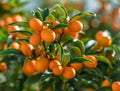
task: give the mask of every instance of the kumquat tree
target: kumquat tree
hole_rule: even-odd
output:
[[[63,6],[59,4],[55,4],[52,8],[47,8],[43,9],[39,8],[31,12],[33,16],[30,20],[24,21],[15,21],[8,24],[9,27],[13,27],[11,31],[9,31],[8,36],[6,48],[0,52],[0,91],[120,91],[120,54],[119,56],[120,50],[119,44],[117,41],[120,39],[119,34],[113,38],[111,36],[109,32],[103,31],[99,31],[93,35],[95,37],[91,38],[87,37],[86,25],[90,23],[91,20],[95,19],[97,15],[92,12],[80,12],[73,15],[69,15],[67,11]]]

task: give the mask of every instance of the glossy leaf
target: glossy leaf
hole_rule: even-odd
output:
[[[43,22],[49,14],[49,9],[47,8],[43,10],[42,12]]]
[[[68,35],[64,35],[61,39],[61,42],[62,46],[63,46],[71,42],[72,40],[73,42],[73,39],[71,35],[67,34]]]
[[[19,30],[10,32],[12,34],[21,34],[31,36],[33,34],[31,32],[24,30]]]
[[[27,78],[24,83],[25,86],[28,86],[33,84],[39,81],[41,76],[42,75],[38,74]]]
[[[81,63],[84,62],[92,62],[90,60],[86,59],[83,57],[74,57],[76,58],[72,58],[70,62],[70,63],[77,62]]]
[[[71,46],[67,49],[69,50],[72,57],[79,57],[83,55],[81,55],[81,51],[78,47],[74,46]]]
[[[29,27],[29,23],[27,22],[15,22],[10,24],[8,25],[10,25],[23,27]]]
[[[101,61],[109,65],[110,68],[113,68],[111,63],[107,58],[103,56],[99,56],[95,55],[95,56],[99,62],[100,61]]]
[[[58,24],[57,26],[53,27],[53,29],[62,28],[64,28],[68,26],[67,24]]]
[[[35,13],[36,18],[40,19],[42,22],[43,20],[41,12],[37,11]]]
[[[79,20],[84,18],[92,16],[90,17],[96,17],[96,14],[92,12],[85,12],[77,14],[70,19],[70,21],[73,20]]]
[[[22,52],[16,49],[7,49],[5,50],[4,50],[0,52],[0,56],[4,55],[8,55],[12,54],[17,55],[22,55]]]
[[[81,52],[81,55],[85,55],[84,54],[85,49],[84,44],[81,40],[76,40],[78,41],[74,41],[74,42],[70,44],[79,48]]]
[[[66,19],[68,18],[66,17],[67,15],[65,10],[61,5],[57,4],[53,6],[53,9],[52,14],[55,18],[61,22],[62,22]]]
[[[61,64],[64,65],[68,64],[70,61],[70,56],[66,54],[64,54],[63,53],[62,58]]]

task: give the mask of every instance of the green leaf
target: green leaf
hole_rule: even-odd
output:
[[[76,58],[72,58],[70,62],[70,63],[77,62],[81,63],[84,62],[92,62],[90,60],[86,59],[83,57],[74,57]]]
[[[42,12],[43,22],[49,14],[49,9],[47,8],[43,10]]]
[[[71,56],[76,57],[74,56],[78,57],[83,56],[81,54],[81,50],[77,47],[75,46],[71,46],[69,47],[70,49],[69,48]],[[73,53],[74,53],[74,54],[73,55]]]
[[[53,9],[52,14],[57,20],[61,22],[66,21],[67,17],[67,12],[66,11],[61,5],[57,4],[53,6]]]
[[[115,71],[117,72],[112,73],[111,78],[113,81],[120,81],[120,71]]]
[[[73,39],[71,35],[67,34],[65,35],[61,38],[61,45],[63,46],[71,42],[72,40],[73,42]]]
[[[33,34],[29,31],[23,30],[19,30],[10,32],[12,34],[21,34],[31,36]]]
[[[74,42],[70,44],[79,48],[81,52],[81,55],[84,55],[85,50],[84,43],[80,40],[76,40],[78,41],[74,41]]]
[[[88,17],[96,17],[96,14],[92,12],[85,12],[77,14],[70,19],[70,21],[73,20],[78,20]]]
[[[61,64],[64,65],[68,64],[70,61],[70,56],[66,54],[64,54],[63,53],[62,58]]]
[[[29,23],[27,22],[16,22],[8,24],[10,25],[23,27],[29,27]]]
[[[42,22],[43,20],[41,12],[37,11],[35,13],[36,18],[40,19]]]
[[[59,28],[64,28],[68,26],[67,24],[58,24],[57,26],[53,27],[53,30]]]
[[[103,56],[99,56],[95,55],[95,56],[97,60],[105,63],[109,65],[110,68],[113,68],[111,63],[107,58]]]
[[[29,39],[16,39],[17,42],[24,42],[29,43]]]
[[[39,81],[41,76],[42,75],[38,74],[27,78],[25,82],[24,83],[25,86],[31,85]]]
[[[22,55],[22,52],[16,49],[7,49],[5,50],[4,50],[0,52],[0,56],[4,55],[8,55],[12,54],[17,55]]]
[[[51,14],[50,14],[46,17],[51,20],[55,20],[55,17]]]
[[[96,91],[112,91],[111,87],[102,87],[95,90]]]

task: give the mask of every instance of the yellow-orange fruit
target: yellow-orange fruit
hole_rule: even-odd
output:
[[[35,62],[37,61],[34,60],[30,61],[32,60],[27,60],[24,64],[23,68],[22,69],[23,73],[28,76],[30,76],[35,75],[36,71],[35,66]]]
[[[7,32],[9,33],[13,31],[19,30],[21,29],[17,26],[7,26]]]
[[[83,63],[86,67],[91,68],[96,68],[97,64],[98,64],[97,60],[94,56],[90,55],[88,55],[84,57],[92,62],[85,62]]]
[[[10,17],[6,17],[5,20],[5,25],[7,25],[11,23],[13,23],[13,19]]]
[[[63,35],[69,34],[74,38],[78,37],[78,32],[74,32],[70,31],[70,29],[69,28],[65,28],[64,31]]]
[[[34,47],[35,46],[39,44],[41,40],[40,33],[34,33],[30,38],[29,43],[30,41],[30,45],[31,43]]]
[[[67,79],[71,79],[75,77],[76,73],[75,69],[71,67],[66,67],[64,68],[63,69],[63,74],[62,72],[63,77]]]
[[[106,79],[102,82],[101,86],[104,87],[110,87],[111,85],[111,83]]]
[[[118,81],[116,81],[112,83],[112,91],[120,91],[120,82]]]
[[[10,48],[19,49],[20,49],[20,44],[16,42],[12,42],[10,46]]]
[[[1,72],[6,73],[7,71],[7,66],[5,62],[0,62],[0,71],[3,71]]]
[[[26,42],[21,42],[20,45],[20,49],[24,55],[31,56],[32,56],[32,50],[29,44],[25,43]]]
[[[98,39],[98,44],[101,46],[106,47],[110,46],[112,43],[112,41],[110,37],[108,36],[104,36],[106,37],[102,37],[99,41]]]
[[[56,75],[61,75],[63,71],[63,69],[61,65],[56,65],[58,66],[54,66],[52,70],[53,74]]]
[[[60,65],[61,65],[59,61],[57,60],[51,60],[49,63],[49,69],[51,69],[52,71],[53,67]]]
[[[78,32],[82,30],[83,28],[83,24],[79,21],[75,20],[71,20],[73,21],[70,21],[68,27],[70,30],[70,31],[74,32]]]
[[[0,19],[0,28],[5,26],[5,21]]]
[[[53,30],[49,29],[45,29],[41,31],[41,39],[45,41],[46,42],[53,42],[55,39],[55,32]]]
[[[37,71],[41,72],[42,73],[46,70],[48,69],[49,65],[49,60],[45,57],[41,57],[37,59],[35,66]]]
[[[77,71],[81,69],[82,69],[83,65],[84,64],[80,63],[79,63],[76,62],[72,63],[69,65]]]
[[[23,21],[22,15],[21,17],[19,14],[16,14],[12,16],[12,18],[14,22],[18,22]]]
[[[36,18],[32,18],[29,22],[29,24],[31,28],[32,29],[37,32],[41,31],[43,28],[43,24],[40,20]]]
[[[98,31],[95,36],[95,38],[97,41],[101,39],[102,36],[103,38],[104,32],[102,31]]]

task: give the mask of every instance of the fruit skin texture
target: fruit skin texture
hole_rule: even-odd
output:
[[[43,28],[43,24],[40,20],[36,18],[32,18],[29,22],[29,24],[31,28],[32,29],[37,32],[41,31]]]
[[[34,47],[35,46],[39,44],[41,40],[40,33],[34,33],[30,38],[29,43],[30,41],[30,45],[31,43]]]
[[[70,66],[72,67],[77,71],[81,69],[82,69],[83,65],[84,64],[80,63],[74,62],[75,63],[71,63]]]
[[[23,42],[21,42],[20,45],[20,49],[24,55],[31,56],[32,56],[32,51],[30,47],[27,43]]]
[[[6,73],[7,71],[7,66],[5,62],[0,62],[0,71],[3,71],[1,72]]]
[[[23,68],[22,69],[23,73],[28,76],[30,76],[35,75],[36,71],[35,66],[35,60],[30,61],[32,60],[27,60],[24,64]]]
[[[66,67],[64,68],[63,69],[63,74],[62,72],[63,77],[67,79],[71,79],[75,77],[76,73],[75,69],[71,67]]]
[[[112,41],[110,37],[108,36],[103,36],[103,38],[102,36],[100,40],[98,40],[98,44],[101,46],[106,47],[110,46],[112,43]]]
[[[51,70],[56,66],[57,66],[61,65],[59,61],[57,60],[51,60],[49,63],[49,69],[51,69]]]
[[[103,31],[100,31],[96,33],[95,38],[97,41],[99,46],[106,47],[111,45],[112,43],[112,41],[110,37],[109,36],[105,36]]]
[[[101,86],[103,87],[107,87],[111,86],[111,83],[106,79],[102,82]]]
[[[41,39],[45,41],[46,42],[53,42],[55,39],[55,32],[53,30],[49,29],[45,29],[41,31]]]
[[[70,29],[66,27],[65,29],[64,27],[64,34],[63,35],[69,34],[74,38],[78,37],[78,32],[74,32],[70,31]]]
[[[19,43],[15,42],[12,42],[10,46],[10,48],[19,49],[20,47]]]
[[[37,60],[35,64],[36,70],[42,73],[46,70],[48,69],[49,65],[49,60],[48,59],[44,57],[39,57],[41,58],[37,58]]]
[[[7,32],[9,33],[13,31],[15,31],[21,29],[17,26],[7,26]]]
[[[62,74],[63,70],[62,66],[60,65],[56,66],[54,66],[52,70],[52,71],[54,75],[58,75]]]
[[[97,64],[98,64],[97,59],[93,56],[92,55],[87,55],[87,56],[85,56],[86,59],[90,60],[91,62],[85,62],[83,63],[87,68],[96,68]],[[91,63],[92,62],[92,63]]]
[[[70,31],[74,32],[78,32],[82,30],[83,28],[83,24],[79,21],[75,20],[71,20],[73,21],[70,21],[68,27],[70,30]]]
[[[118,81],[116,81],[112,83],[112,91],[120,91],[120,82]]]
[[[97,41],[101,39],[101,38],[104,34],[104,32],[102,31],[98,31],[95,36],[95,38]]]

